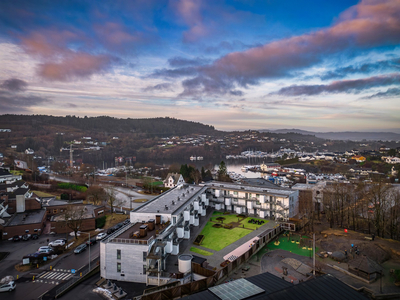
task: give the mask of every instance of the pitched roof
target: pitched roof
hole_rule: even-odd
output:
[[[383,268],[377,263],[368,257],[364,255],[361,256],[356,258],[352,260],[348,263],[349,267],[371,274],[376,272],[380,272]]]

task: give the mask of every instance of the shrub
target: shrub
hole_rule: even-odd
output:
[[[69,194],[67,193],[63,193],[60,195],[60,199],[63,200],[69,200]]]
[[[96,228],[103,228],[106,222],[106,216],[101,216],[103,217],[98,218],[95,220],[95,224]]]
[[[86,192],[87,188],[86,186],[69,183],[63,182],[62,183],[58,183],[58,187],[62,189],[70,189],[75,190],[81,192]]]

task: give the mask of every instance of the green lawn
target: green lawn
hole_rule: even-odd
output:
[[[271,242],[267,245],[268,249],[273,250],[280,249],[292,252],[299,255],[311,257],[312,253],[312,250],[308,250],[308,246],[307,245],[306,249],[301,249],[304,247],[301,247],[295,242],[299,242],[299,238],[298,236],[294,237],[290,237],[290,240],[288,240],[288,237],[281,236],[278,241],[279,241],[279,245],[275,245],[275,243]],[[295,241],[294,243],[292,243],[292,239],[296,240]],[[307,242],[310,243],[311,248],[312,246],[311,242]],[[316,246],[316,251],[317,253],[318,249]]]
[[[248,234],[253,231],[247,229],[239,228],[228,229],[222,228],[217,228],[211,227],[215,224],[208,221],[206,225],[202,230],[201,234],[205,236],[204,240],[201,244],[201,246],[217,251],[221,250],[232,243]]]
[[[210,252],[205,250],[200,249],[195,247],[191,247],[190,250],[192,252],[194,252],[200,254],[204,256],[210,256],[214,254]]]
[[[207,222],[206,226],[202,230],[201,234],[205,236],[201,246],[217,251],[221,250],[227,246],[245,236],[257,228],[259,228],[261,225],[249,223],[247,222],[251,219],[260,220],[264,221],[263,225],[268,224],[268,220],[259,219],[250,217],[243,219],[238,218],[236,214],[224,214],[220,212],[215,211],[212,216],[210,222]],[[211,227],[216,223],[221,223],[215,219],[219,217],[225,218],[222,224],[237,223],[241,219],[240,226],[230,229],[221,228],[217,228]]]

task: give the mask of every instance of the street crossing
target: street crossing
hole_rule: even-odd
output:
[[[52,271],[48,271],[38,276],[34,281],[35,282],[40,283],[53,284],[57,285],[62,281],[68,280],[68,279],[74,275],[75,274],[72,274],[70,270],[58,269],[53,269]]]

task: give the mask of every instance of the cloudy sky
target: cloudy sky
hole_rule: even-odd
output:
[[[284,0],[238,0],[224,1],[192,0],[84,1],[0,0],[0,113],[68,115],[89,116],[108,115],[121,118],[173,117],[212,125],[221,130],[296,128],[320,131],[400,131],[400,0],[370,0],[360,1],[344,0],[314,1]]]

